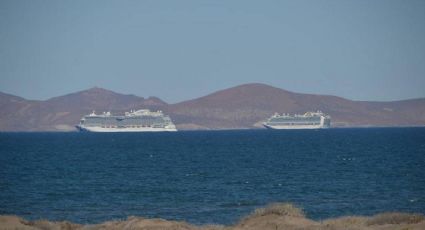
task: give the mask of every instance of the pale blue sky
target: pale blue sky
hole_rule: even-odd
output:
[[[188,1],[138,1],[72,0],[66,1],[48,0],[0,0],[0,91],[32,99],[44,99],[97,86],[118,92],[146,96],[157,96],[170,103],[198,97],[217,90],[250,82],[260,82],[297,92],[336,95],[356,100],[393,100],[420,97],[425,97],[425,1],[360,0],[264,1],[204,1],[200,0]]]

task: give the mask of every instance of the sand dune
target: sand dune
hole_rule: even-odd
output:
[[[149,230],[250,230],[302,230],[335,230],[339,229],[356,230],[393,230],[397,229],[404,230],[425,230],[425,217],[421,214],[395,213],[383,213],[369,217],[357,216],[351,216],[325,220],[321,221],[316,221],[306,218],[302,210],[291,204],[283,203],[277,203],[256,210],[251,214],[241,219],[237,224],[230,226],[211,225],[203,226],[192,225],[184,222],[172,221],[161,219],[147,219],[140,217],[130,217],[126,220],[116,221],[110,221],[98,224],[82,225],[65,221],[57,222],[42,220],[32,221],[28,221],[16,216],[0,216],[0,229],[4,230],[8,229],[12,230],[81,230],[110,230],[115,229],[134,230],[138,229]]]

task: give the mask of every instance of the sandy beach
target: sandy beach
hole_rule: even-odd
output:
[[[6,215],[0,216],[0,230],[16,229],[21,230],[61,229],[72,230],[95,230],[100,229],[104,230],[121,229],[168,230],[216,230],[220,229],[233,230],[270,230],[285,229],[290,230],[307,229],[334,230],[338,229],[361,230],[394,230],[398,229],[403,230],[421,230],[425,229],[425,217],[421,214],[397,213],[385,213],[374,215],[369,217],[363,216],[348,216],[317,221],[307,218],[301,209],[291,204],[285,203],[276,203],[257,209],[251,214],[241,219],[235,224],[230,226],[214,225],[209,225],[199,226],[180,221],[173,221],[161,219],[148,219],[141,217],[130,216],[125,220],[117,220],[109,221],[97,224],[89,224],[85,225],[73,223],[66,221],[57,222],[45,220],[28,221],[17,216],[10,216]]]

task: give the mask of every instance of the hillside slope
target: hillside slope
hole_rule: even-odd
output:
[[[160,109],[168,104],[155,97],[151,97],[146,99],[132,95],[124,95],[100,88],[92,88],[87,90],[49,99],[45,101],[28,101],[19,97],[20,100],[10,100],[3,105],[0,113],[1,119],[0,130],[9,131],[70,131],[75,130],[74,126],[78,123],[82,116],[94,111],[100,112],[107,111],[114,113],[123,113],[132,109],[139,108],[147,108],[155,110]],[[0,103],[8,99],[0,95]]]
[[[200,125],[211,128],[251,128],[260,125],[261,122],[276,112],[281,113],[302,113],[319,110],[331,115],[333,126],[416,126],[425,124],[425,99],[418,99],[390,102],[367,102],[353,101],[334,96],[295,93],[263,84],[247,84],[219,91],[209,95],[196,99],[172,105],[170,105],[170,110],[175,120],[182,124],[191,124]]]
[[[27,100],[23,98],[7,94],[0,93],[0,131],[72,131],[83,115],[87,114],[94,110],[97,112],[110,111],[114,114],[122,114],[126,111],[145,108],[153,110],[162,110],[171,117],[179,129],[234,129],[257,128],[261,127],[261,122],[275,113],[303,113],[310,111],[321,110],[332,117],[332,126],[337,127],[392,126],[425,126],[425,98],[388,102],[378,102],[354,101],[335,96],[296,93],[263,84],[254,83],[242,85],[218,91],[199,98],[174,104],[168,104],[156,97],[144,98],[132,95],[126,95],[100,88],[94,88],[42,101]]]

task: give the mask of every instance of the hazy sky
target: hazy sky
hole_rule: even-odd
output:
[[[392,100],[419,97],[425,97],[425,1],[358,0],[346,1],[339,0],[285,1],[201,1],[171,1],[151,0],[126,1],[84,0],[80,1],[36,0],[0,0],[0,91],[32,99],[45,99],[97,86],[118,92],[143,96],[157,96],[168,102],[176,102],[201,96],[217,90],[250,82],[260,82],[297,92],[336,95],[357,100]]]

